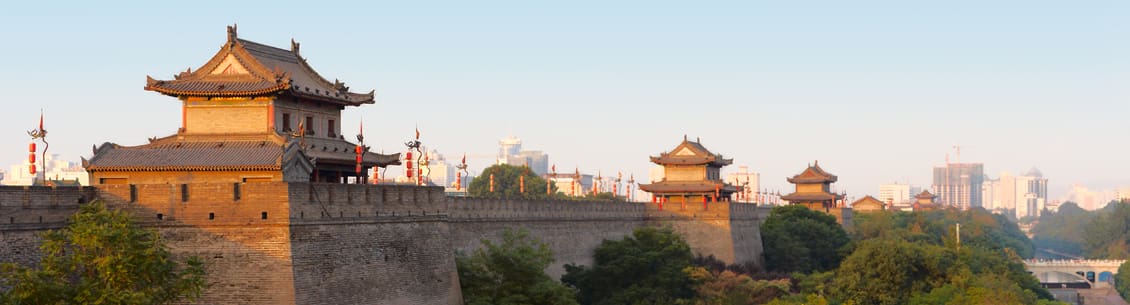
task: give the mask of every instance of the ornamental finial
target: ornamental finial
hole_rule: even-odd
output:
[[[237,25],[233,23],[233,25],[227,26],[228,38],[229,42],[234,42],[237,38]]]

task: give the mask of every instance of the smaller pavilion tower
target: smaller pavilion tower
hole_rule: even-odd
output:
[[[939,207],[935,200],[937,196],[933,194],[926,190],[922,190],[924,191],[915,196],[914,211],[925,210],[937,210]]]
[[[798,204],[806,206],[810,209],[829,213],[831,209],[836,208],[836,202],[844,197],[840,195],[831,193],[831,184],[837,181],[838,177],[823,170],[819,165],[818,161],[798,174],[786,180],[796,186],[796,192],[780,197],[791,204]]]
[[[737,191],[736,187],[725,183],[722,179],[720,173],[722,167],[732,164],[733,159],[726,159],[722,155],[712,153],[703,146],[700,141],[689,141],[685,136],[683,141],[669,152],[662,153],[658,156],[650,156],[651,161],[663,167],[664,177],[661,181],[650,184],[639,184],[640,189],[652,193],[656,200],[687,203],[720,201],[729,198],[731,194]]]

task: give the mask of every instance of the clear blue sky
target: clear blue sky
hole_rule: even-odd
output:
[[[0,13],[0,87],[4,94],[0,162],[5,167],[26,157],[27,130],[35,125],[39,108],[46,109],[52,149],[70,159],[90,155],[90,145],[107,141],[136,146],[149,137],[172,134],[179,125],[179,105],[175,99],[142,90],[146,74],[161,79],[206,62],[225,41],[225,26],[238,22],[240,37],[285,48],[292,37],[303,44],[302,53],[323,76],[344,80],[356,91],[378,90],[377,104],[345,112],[344,126],[354,126],[363,115],[369,138],[385,151],[399,151],[418,124],[425,143],[454,158],[463,153],[494,154],[499,139],[511,133],[523,139],[526,148],[545,150],[559,168],[647,175],[648,157],[673,147],[685,135],[700,137],[706,146],[762,173],[765,187],[786,190],[785,179],[815,160],[840,177],[839,187],[854,195],[877,193],[877,185],[898,180],[928,186],[931,167],[942,163],[954,144],[963,145],[962,160],[983,162],[990,177],[1001,171],[1022,172],[1036,165],[1051,179],[1053,199],[1063,195],[1068,185],[1078,182],[1096,189],[1130,185],[1130,1],[861,1],[557,1],[461,1],[447,2],[391,1],[321,4],[311,1],[252,3],[225,1],[48,4],[42,1],[8,2]],[[472,158],[473,167],[482,168],[489,160]]]

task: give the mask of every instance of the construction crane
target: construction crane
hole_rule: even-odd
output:
[[[956,163],[961,163],[960,159],[961,153],[962,145],[953,145],[952,147],[955,151],[955,155]]]

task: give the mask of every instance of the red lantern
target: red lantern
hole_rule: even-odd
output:
[[[362,154],[362,147],[359,145],[355,147],[355,153],[359,155]]]
[[[36,154],[34,153],[29,153],[29,163],[34,164],[36,161]]]
[[[413,167],[412,163],[413,161],[412,157],[412,153],[413,152],[409,151],[406,154],[406,176],[411,179],[413,176]]]
[[[36,173],[36,168],[35,164],[29,164],[29,170],[30,174],[35,175]]]
[[[36,152],[36,143],[34,142],[30,142],[29,145],[29,152],[33,153]]]
[[[362,162],[362,157],[361,155],[357,155],[356,158],[356,162],[359,164],[363,163]]]

